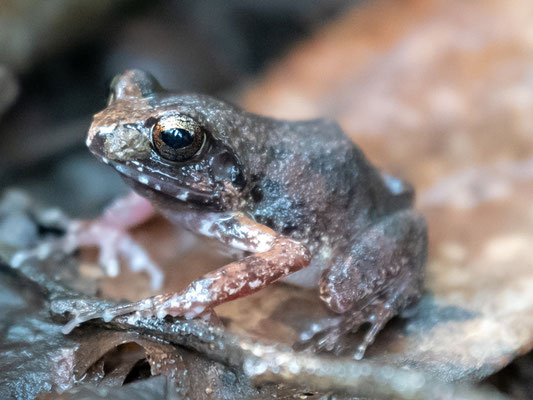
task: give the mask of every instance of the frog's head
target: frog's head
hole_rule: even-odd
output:
[[[95,115],[87,137],[87,146],[101,160],[111,165],[131,183],[138,192],[151,198],[161,195],[170,196],[195,207],[205,207],[215,210],[225,210],[236,209],[240,204],[246,185],[246,174],[228,138],[227,126],[233,125],[228,120],[234,113],[235,108],[225,103],[206,96],[188,95],[174,96],[164,91],[153,77],[144,71],[130,70],[116,77],[112,82],[110,99],[107,108]]]

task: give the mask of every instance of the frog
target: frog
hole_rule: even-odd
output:
[[[370,324],[353,356],[359,360],[389,320],[414,304],[421,295],[427,252],[427,230],[424,218],[414,207],[414,188],[408,182],[381,171],[369,162],[360,148],[347,136],[336,122],[325,118],[288,121],[253,114],[227,102],[202,94],[175,94],[164,89],[149,72],[134,69],[125,71],[113,79],[107,107],[94,116],[86,141],[88,148],[97,158],[115,169],[136,194],[131,203],[155,210],[171,222],[196,234],[214,239],[243,255],[193,282],[181,292],[163,294],[101,311],[77,313],[65,330],[65,334],[82,322],[95,318],[110,320],[120,315],[135,313],[159,317],[197,318],[208,314],[218,305],[256,292],[278,281],[314,289],[333,317],[307,334],[314,350],[333,350],[341,337]]]

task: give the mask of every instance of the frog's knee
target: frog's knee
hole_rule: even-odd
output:
[[[337,265],[324,272],[320,280],[319,291],[321,300],[333,311],[337,313],[343,313],[352,308],[355,302],[364,295],[360,293],[358,289],[362,287],[361,282],[361,278],[358,270],[351,265],[351,260],[349,259],[339,265]]]
[[[346,296],[333,285],[329,284],[324,284],[319,287],[321,300],[326,304],[329,309],[337,313],[343,313],[347,311],[351,306],[351,302],[347,301],[348,297]]]

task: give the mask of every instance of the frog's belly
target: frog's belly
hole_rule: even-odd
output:
[[[323,259],[314,256],[309,266],[288,276],[283,279],[284,282],[297,286],[308,288],[313,288],[318,286],[320,276],[323,268],[325,264]]]

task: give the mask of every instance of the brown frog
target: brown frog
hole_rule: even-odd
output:
[[[168,315],[192,318],[207,312],[217,305],[252,293],[282,278],[292,284],[318,288],[318,294],[327,307],[339,316],[316,331],[316,348],[333,349],[340,336],[369,321],[370,326],[355,355],[359,359],[387,321],[420,296],[427,251],[427,233],[423,217],[413,209],[413,190],[409,184],[379,171],[369,163],[359,148],[346,136],[335,122],[322,119],[303,121],[283,121],[255,115],[212,97],[194,94],[176,95],[163,90],[149,73],[131,69],[113,80],[109,105],[94,117],[87,139],[87,146],[98,158],[115,168],[138,194],[149,200],[155,209],[170,220],[193,232],[218,239],[228,246],[246,252],[243,258],[222,267],[192,283],[183,292],[162,295],[102,312],[81,313],[69,325],[65,331],[86,320],[99,317],[108,320],[116,316],[136,311],[161,317]]]

